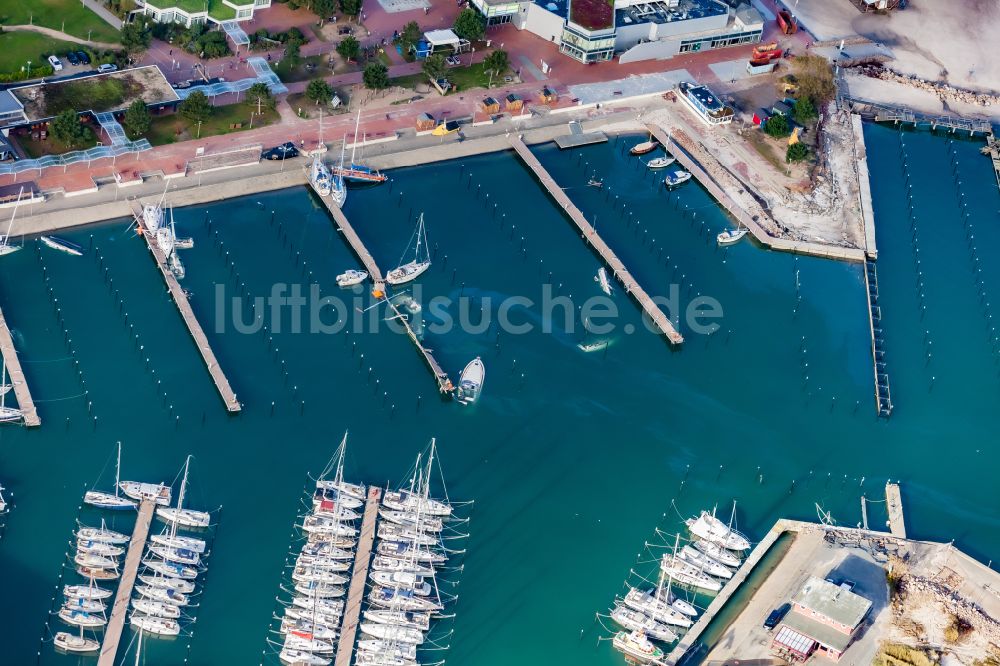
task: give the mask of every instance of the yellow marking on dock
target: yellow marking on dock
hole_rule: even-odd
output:
[[[368,494],[353,567],[336,653],[335,666],[351,666],[354,644],[358,628],[363,598],[365,592],[372,548],[375,536],[375,527],[378,508],[381,497],[381,489],[377,487],[369,487]]]
[[[633,296],[658,329],[672,344],[677,345],[683,343],[683,337],[676,329],[673,324],[627,269],[624,264],[596,232],[594,228],[531,152],[519,136],[511,135],[510,142],[517,153],[536,176],[552,197],[568,215],[581,232],[584,238],[601,256],[628,293]]]
[[[40,426],[41,422],[32,398],[20,364],[10,331],[2,312],[0,310],[0,350],[6,363],[7,373],[22,414],[23,420],[26,426],[33,427]]]
[[[886,487],[886,496],[890,533],[895,537],[906,539],[906,534],[900,488],[898,483],[887,482]]]
[[[132,592],[141,561],[152,519],[155,506],[154,501],[146,499],[140,503],[137,517],[111,613],[106,629],[97,666],[114,666],[117,652],[128,611]]]
[[[229,382],[221,368],[205,334],[195,315],[186,295],[167,263],[167,258],[157,245],[153,234],[143,225],[141,235],[158,266],[166,282],[169,291],[220,395],[228,411],[234,413],[241,411],[241,406]],[[140,214],[137,219],[142,219]],[[142,225],[141,221],[136,223]]]
[[[371,279],[374,283],[376,290],[385,292],[385,281],[381,270],[368,250],[339,206],[328,197],[320,196],[321,200],[330,212],[337,224],[338,230],[342,232],[348,243],[362,262]]]

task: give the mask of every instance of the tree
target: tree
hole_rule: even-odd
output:
[[[444,56],[440,54],[432,54],[425,59],[422,66],[422,70],[430,79],[435,81],[443,77],[447,67]]]
[[[824,57],[816,55],[796,56],[793,60],[794,71],[800,99],[806,97],[810,99],[815,105],[820,106],[832,99],[836,92],[836,87],[831,64]]]
[[[800,124],[804,125],[816,119],[818,116],[817,110],[809,97],[801,96],[796,102],[793,109],[792,114],[793,119]]]
[[[474,9],[466,7],[457,17],[452,28],[456,35],[464,39],[471,41],[475,41],[481,39],[485,33],[485,24],[481,15]]]
[[[151,123],[151,118],[145,102],[140,99],[133,102],[126,111],[123,121],[123,127],[130,138],[135,139],[146,134],[149,130]]]
[[[305,91],[306,97],[318,105],[330,102],[333,94],[333,89],[324,79],[315,79],[309,82]]]
[[[262,82],[259,82],[252,85],[246,92],[246,103],[256,109],[262,110],[265,108],[270,109],[275,107],[276,101],[272,95],[268,85]]]
[[[300,44],[298,41],[290,40],[285,45],[283,60],[287,61],[289,67],[294,68],[298,63],[300,59]]]
[[[211,116],[213,108],[207,96],[202,91],[195,91],[179,104],[179,113],[185,118],[193,122],[203,122]]]
[[[404,26],[402,31],[399,36],[399,40],[400,44],[403,48],[404,52],[408,52],[410,48],[416,45],[422,36],[422,31],[416,21],[411,21]]]
[[[509,68],[509,57],[506,51],[498,49],[490,53],[483,61],[484,69],[493,71],[496,76],[503,74]]]
[[[810,153],[809,149],[805,145],[800,142],[798,142],[788,146],[786,153],[786,162],[799,162],[808,158]]]
[[[322,20],[334,14],[336,5],[335,0],[311,0],[310,5],[310,10]]]
[[[363,82],[365,87],[371,90],[381,90],[387,88],[389,84],[388,70],[386,66],[380,62],[371,62],[364,67],[363,74]]]
[[[91,131],[81,123],[76,111],[70,109],[66,109],[57,115],[51,124],[52,133],[55,138],[69,148],[81,147],[88,140]]]
[[[341,11],[348,16],[356,16],[361,12],[362,0],[339,0]]]
[[[133,53],[147,49],[151,43],[152,37],[152,31],[150,25],[149,20],[146,16],[142,15],[137,17],[131,22],[123,24],[120,33],[120,41],[127,52]]]
[[[788,122],[784,115],[776,114],[765,122],[763,128],[764,132],[770,136],[779,138],[788,136],[790,133]]]
[[[337,53],[347,61],[356,61],[360,53],[360,45],[358,41],[355,37],[348,35],[337,45],[336,49]]]

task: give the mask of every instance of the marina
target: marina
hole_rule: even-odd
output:
[[[638,283],[620,259],[601,238],[590,223],[549,174],[524,143],[521,137],[512,135],[509,140],[518,155],[578,228],[587,244],[592,246],[605,261],[616,279],[622,283],[624,290],[636,300],[655,326],[673,346],[683,343],[683,337],[656,303]]]
[[[362,604],[364,597],[375,536],[375,526],[382,494],[381,489],[377,487],[369,487],[364,507],[364,512],[358,539],[358,544],[353,566],[350,585],[347,594],[336,655],[335,666],[350,666],[354,656],[354,646],[360,620]]]

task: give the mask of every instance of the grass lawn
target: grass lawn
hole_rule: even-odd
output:
[[[6,32],[0,33],[0,72],[18,72],[30,59],[33,68],[41,65],[46,61],[42,54],[48,55],[54,53],[63,54],[69,50],[77,50],[83,47],[73,43],[56,40],[34,32],[20,31],[18,32]]]
[[[9,25],[32,24],[59,30],[80,38],[96,41],[118,43],[120,38],[119,31],[114,28],[77,0],[16,0],[12,2],[8,0],[0,4],[0,21]]]
[[[304,81],[322,77],[328,77],[334,75],[336,69],[329,66],[327,55],[317,55],[298,59],[299,63],[293,68],[289,67],[288,60],[284,59],[271,66],[281,80],[286,83]]]
[[[95,134],[91,131],[91,138],[86,144],[72,148],[66,146],[54,138],[50,131],[47,139],[36,141],[32,139],[30,135],[17,136],[17,141],[30,158],[37,158],[46,155],[56,155],[61,154],[75,150],[85,150],[96,145],[97,140]]]
[[[244,102],[225,106],[215,107],[212,116],[201,125],[200,137],[219,135],[250,129],[251,113],[256,111]],[[195,139],[198,132],[197,124],[190,121],[179,114],[171,114],[160,116],[154,116],[147,137],[152,145],[161,145]],[[279,121],[278,111],[265,109],[261,115],[253,115],[253,127],[261,127]],[[243,124],[240,128],[231,127],[238,124]]]
[[[302,93],[292,93],[287,96],[286,101],[290,108],[300,117],[310,119],[319,117],[319,107],[311,100],[307,98],[304,92]],[[341,98],[342,104],[336,109],[331,108],[328,104],[323,107],[323,113],[324,117],[328,117],[332,115],[347,113],[348,98],[346,94],[339,90],[335,89],[336,94]],[[298,112],[301,108],[301,114]]]
[[[477,63],[470,66],[460,66],[447,69],[445,76],[459,92],[465,92],[473,88],[488,88],[490,81],[490,75],[482,63]],[[417,84],[430,84],[426,74],[420,73],[412,75],[391,79],[392,85],[409,88],[413,88]],[[503,75],[506,73],[492,76],[492,83],[496,86],[503,84]]]

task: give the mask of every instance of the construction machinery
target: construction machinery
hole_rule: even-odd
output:
[[[796,33],[798,29],[797,20],[788,9],[782,9],[778,12],[776,21],[782,33],[788,35]]]

